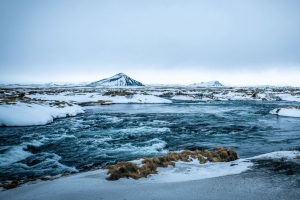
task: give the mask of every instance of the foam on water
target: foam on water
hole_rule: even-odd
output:
[[[24,151],[22,146],[16,146],[12,147],[6,147],[5,152],[2,154],[1,152],[0,162],[0,166],[6,166],[18,161],[26,158],[33,154],[29,153],[31,152]]]
[[[116,132],[121,136],[120,139],[126,138],[129,137],[139,137],[143,135],[147,135],[153,133],[158,134],[162,134],[168,132],[170,132],[170,129],[166,127],[160,128],[155,128],[147,126],[141,126],[143,127],[131,128],[121,129]]]
[[[16,162],[24,159],[32,155],[33,154],[29,152],[24,150],[29,145],[37,147],[42,145],[42,141],[44,140],[44,137],[41,141],[34,140],[31,142],[26,142],[21,144],[17,146],[5,146],[1,148],[1,152],[0,162],[0,166],[6,166]]]
[[[46,173],[49,174],[54,175],[66,172],[78,172],[78,170],[74,167],[69,167],[60,163],[61,157],[54,153],[41,153],[43,154],[38,154],[27,158],[26,161],[25,165],[27,165],[30,170],[36,174],[40,174],[38,175],[41,176]],[[39,162],[36,161],[38,160]]]
[[[118,148],[113,149],[109,150],[111,151],[122,153],[129,153],[132,155],[145,155],[160,154],[164,154],[168,152],[168,151],[163,148],[166,146],[166,142],[162,140],[156,138],[142,143],[141,144],[140,146],[133,145],[132,143],[127,143]]]

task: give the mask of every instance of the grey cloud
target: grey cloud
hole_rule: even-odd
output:
[[[300,24],[299,1],[258,1],[239,1],[235,0],[227,1],[89,1],[32,1],[2,1],[0,13],[1,22],[0,35],[0,68],[1,72],[17,69],[29,70],[45,66],[63,66],[70,69],[75,66],[104,66],[108,65],[121,66],[147,66],[171,68],[182,66],[205,66],[222,69],[224,68],[233,69],[252,66],[262,66],[274,63],[283,64],[300,64]]]

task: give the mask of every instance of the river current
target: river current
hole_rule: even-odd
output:
[[[118,104],[103,106],[85,106],[85,113],[71,118],[56,119],[53,123],[42,126],[14,127],[0,127],[0,181],[18,179],[35,178],[45,176],[54,176],[59,174],[85,171],[119,161],[132,160],[146,156],[151,157],[157,155],[162,155],[170,151],[205,149],[217,146],[231,147],[236,150],[240,158],[246,158],[282,149],[297,148],[300,144],[300,118],[283,117],[269,114],[272,109],[288,105],[297,105],[297,103],[280,101],[276,102],[246,101],[230,101],[203,103],[176,101],[171,104]]]

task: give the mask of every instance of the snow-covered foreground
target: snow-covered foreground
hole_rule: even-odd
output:
[[[56,106],[51,106],[48,104],[44,105],[23,103],[19,103],[11,105],[0,105],[0,125],[9,126],[21,126],[38,125],[42,125],[53,122],[54,119],[58,118],[75,116],[80,113],[84,112],[83,108],[77,105],[72,105]]]
[[[229,176],[225,175],[239,174],[251,168],[253,164],[250,160],[267,159],[275,159],[284,158],[288,160],[292,160],[300,154],[300,151],[282,151],[278,152],[274,152],[246,159],[240,159],[235,161],[223,163],[214,163],[198,164],[198,162],[183,163],[177,162],[175,167],[161,168],[158,169],[158,174],[153,175],[138,180],[128,179],[121,179],[117,181],[108,181],[105,179],[107,170],[99,170],[77,174],[47,182],[40,181],[33,184],[29,183],[18,188],[0,192],[0,199],[45,199],[43,200],[52,199],[120,199],[124,198],[131,199],[195,199],[199,199],[199,197],[206,199],[232,199],[233,197],[239,199],[252,199],[256,196],[260,195],[261,199],[273,199],[280,196],[281,198],[288,197],[288,199],[296,199],[299,194],[298,190],[292,190],[290,187],[285,190],[274,190],[274,184],[267,181],[259,175],[252,174],[246,179],[247,175]]]
[[[272,114],[274,114],[282,116],[293,117],[300,117],[300,109],[298,108],[279,108],[275,109],[269,112]]]

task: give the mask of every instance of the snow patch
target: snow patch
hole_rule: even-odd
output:
[[[151,95],[136,94],[131,96],[103,96],[100,94],[96,93],[76,94],[72,94],[72,95],[64,93],[59,93],[61,94],[53,95],[47,95],[49,94],[42,95],[38,94],[34,95],[27,95],[27,97],[34,98],[42,100],[54,100],[58,101],[75,102],[80,103],[93,102],[97,102],[100,100],[105,101],[109,101],[113,103],[172,103],[172,101],[167,99],[162,98]]]
[[[274,109],[270,111],[270,114],[275,114],[280,116],[295,117],[300,117],[300,109],[294,108],[276,108],[278,109]]]
[[[170,166],[166,168],[158,167],[158,174],[152,175],[150,177],[141,179],[144,182],[152,182],[156,183],[173,182],[178,182],[196,180],[204,179],[222,176],[242,173],[250,168],[254,164],[244,159],[239,159],[235,161],[227,162],[209,162],[204,164],[200,164],[198,159],[194,159],[190,162],[186,162],[180,161],[176,162],[175,167]]]
[[[48,105],[31,104],[23,103],[18,103],[15,105],[0,105],[0,125],[9,126],[23,126],[38,125],[42,125],[53,122],[54,119],[58,118],[62,118],[67,116],[75,116],[80,113],[85,113],[82,107],[76,105],[70,106],[66,105],[65,107],[54,107],[56,106],[51,107]]]

